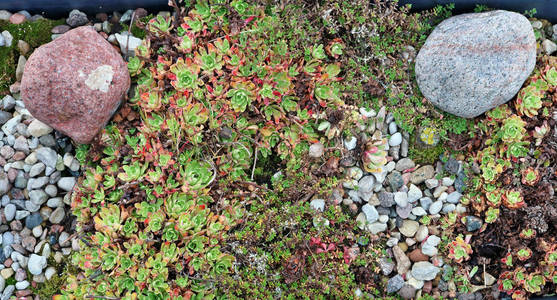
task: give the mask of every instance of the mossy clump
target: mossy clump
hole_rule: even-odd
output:
[[[440,143],[435,146],[426,146],[417,141],[417,138],[415,134],[412,134],[410,139],[411,145],[409,148],[408,156],[417,164],[432,164],[439,159],[440,155],[444,154],[447,150],[443,143]]]
[[[41,45],[51,41],[51,32],[52,28],[58,25],[64,24],[64,19],[54,20],[41,19],[33,22],[25,22],[21,24],[12,24],[6,21],[0,20],[0,25],[1,31],[7,30],[12,35],[13,39],[12,43],[10,47],[0,47],[0,96],[8,93],[9,87],[15,80],[15,74],[19,53],[17,45],[19,39],[28,43],[33,48],[39,47]],[[29,52],[26,56],[30,56]]]
[[[146,30],[137,26],[138,23],[144,24],[148,24],[146,23],[153,18],[152,14],[145,17],[140,18],[135,22],[134,23],[130,31],[131,31],[132,35],[138,38],[143,39],[145,38],[146,34]],[[123,28],[122,31],[128,31],[129,29],[129,25],[125,24],[121,24]]]
[[[36,288],[32,288],[34,294],[39,296],[39,299],[55,299],[52,297],[61,293],[61,289],[66,282],[67,275],[72,274],[77,274],[78,270],[71,262],[69,256],[64,257],[60,263],[56,262],[52,256],[48,258],[47,266],[54,266],[57,272],[48,280],[43,283],[39,284]],[[28,276],[32,276],[29,273]]]
[[[11,285],[15,285],[17,282],[15,278],[16,277],[11,277],[5,280],[5,285],[7,286]]]

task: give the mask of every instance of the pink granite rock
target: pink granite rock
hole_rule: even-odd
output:
[[[124,94],[130,86],[130,79],[126,64],[119,53],[91,27],[84,26],[69,31],[53,41],[38,48],[34,52],[26,63],[21,84],[21,94],[26,107],[35,118],[69,136],[78,143],[89,143],[106,124],[119,105]]]
[[[26,21],[26,17],[22,14],[18,13],[14,13],[9,19],[12,24],[20,24]]]

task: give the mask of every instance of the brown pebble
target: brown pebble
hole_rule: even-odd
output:
[[[18,170],[14,168],[10,168],[8,171],[8,177],[9,181],[13,183],[15,180],[18,174]]]
[[[63,231],[64,229],[64,227],[60,225],[54,224],[52,226],[51,224],[50,231],[52,233],[58,233]]]
[[[26,21],[26,17],[23,15],[19,13],[15,13],[9,19],[12,24],[20,24]]]
[[[22,225],[21,221],[17,220],[13,220],[10,224],[10,227],[12,231],[21,231],[23,229],[23,225]]]
[[[64,25],[59,25],[52,28],[51,33],[56,34],[62,34],[70,30],[72,28],[68,25]]]
[[[28,251],[19,244],[15,244],[15,243],[11,245],[14,251],[18,252],[24,255],[27,255]]]
[[[19,290],[15,293],[16,295],[16,297],[25,297],[31,295],[31,290]],[[31,297],[30,299],[32,299]]]
[[[134,10],[135,14],[135,18],[137,19],[142,18],[148,15],[147,9],[146,11],[144,8],[138,8]]]
[[[408,257],[412,262],[427,261],[429,260],[429,257],[422,253],[423,252],[419,249],[416,249],[412,251],[407,255]]]
[[[107,20],[108,20],[108,15],[105,13],[97,13],[95,17],[98,21],[103,22]]]
[[[454,186],[449,186],[446,191],[447,193],[448,194],[449,194],[455,191],[455,190]]]
[[[34,250],[36,244],[36,240],[33,236],[30,236],[23,238],[22,242],[21,242],[24,248],[31,252]]]
[[[12,157],[12,158],[14,161],[18,161],[22,160],[26,158],[26,154],[23,152],[19,151],[15,153]]]
[[[429,235],[438,235],[440,234],[438,228],[434,226],[428,226],[428,229]]]
[[[432,283],[431,281],[427,281],[425,282],[424,283],[424,287],[423,285],[422,291],[427,294],[429,294],[431,292],[432,288]]]
[[[25,299],[33,300],[33,297],[31,297],[31,290],[23,290],[15,292],[16,297],[18,297],[18,300]]]
[[[118,12],[114,12],[110,19],[109,20],[110,23],[115,24],[119,23],[121,16],[122,15]]]
[[[15,93],[19,93],[21,84],[18,80],[18,82],[16,82],[9,87],[10,93],[14,94]]]
[[[29,44],[22,40],[18,40],[18,42],[17,46],[19,50],[22,55],[25,55],[30,52],[31,48]]]
[[[8,268],[11,267],[11,266],[13,262],[14,261],[10,258],[6,259],[4,262],[4,266]]]

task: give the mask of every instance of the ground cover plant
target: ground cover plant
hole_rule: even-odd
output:
[[[386,255],[387,234],[375,235],[358,227],[352,207],[340,206],[343,180],[351,176],[350,169],[339,165],[345,154],[343,139],[361,134],[368,124],[358,119],[358,111],[387,106],[412,143],[408,153],[417,163],[432,163],[454,155],[467,161],[468,190],[461,203],[469,208],[469,216],[450,213],[437,220],[425,216],[417,220],[423,225],[440,225],[443,231],[439,249],[447,260],[442,279],[452,285],[450,293],[477,291],[484,281],[483,271],[498,275],[498,289],[516,298],[555,291],[555,208],[546,200],[556,182],[554,114],[557,80],[557,62],[544,57],[516,99],[471,122],[437,110],[422,97],[413,78],[413,58],[434,25],[451,15],[451,5],[415,15],[393,3],[342,0],[265,3],[238,1],[170,1],[175,10],[172,16],[159,15],[137,23],[132,30],[146,38],[127,65],[134,82],[128,100],[92,146],[79,145],[75,156],[87,167],[72,198],[72,208],[77,220],[80,252],[72,254],[71,261],[80,270],[71,272],[58,299],[102,298],[107,299],[231,299],[393,297],[386,291],[387,281],[381,274],[380,259]],[[353,160],[361,161],[366,172],[372,172],[388,164],[387,137],[373,135]],[[480,230],[472,234],[463,225],[476,215],[484,221]],[[320,214],[309,203],[311,199],[323,199],[331,204]],[[321,156],[308,155],[317,149]]]
[[[74,200],[74,209],[86,237],[83,241],[81,252],[73,256],[74,262],[86,272],[70,279],[66,292],[73,297],[103,295],[134,299],[203,297],[231,291],[214,283],[218,279],[234,272],[239,263],[233,254],[253,249],[231,249],[233,234],[263,234],[259,231],[243,232],[258,224],[245,218],[249,210],[260,210],[258,203],[272,204],[278,193],[253,181],[255,163],[276,155],[288,162],[287,166],[292,172],[301,168],[303,155],[317,135],[310,117],[332,105],[342,105],[338,89],[340,66],[335,60],[342,55],[344,46],[341,40],[332,40],[325,44],[314,44],[296,56],[292,55],[286,40],[280,38],[280,32],[273,32],[277,17],[267,16],[261,8],[236,0],[230,4],[212,5],[200,2],[193,7],[179,8],[180,15],[174,19],[159,16],[145,25],[148,32],[145,44],[138,49],[138,56],[129,62],[130,73],[138,79],[134,95],[117,119],[125,121],[108,127],[100,143],[98,164],[89,169]],[[301,216],[308,213],[307,206],[299,205],[287,214]],[[288,246],[283,246],[285,252],[271,258],[280,261],[290,258]],[[333,242],[322,251],[329,256],[338,252]],[[293,236],[291,242],[282,239],[281,243],[303,243],[306,237]],[[233,229],[242,224],[248,227],[235,233]],[[342,292],[352,293],[347,284]],[[248,290],[234,290],[240,296]],[[317,237],[312,248],[320,244]],[[267,34],[275,35],[270,41]]]
[[[324,175],[316,176],[314,162],[305,161],[310,143],[319,139],[331,147],[327,157],[334,158],[340,154],[333,146],[342,137],[343,125],[354,126],[334,110],[348,109],[360,99],[350,97],[352,84],[367,84],[371,90],[357,97],[368,97],[370,105],[383,101],[384,91],[373,91],[374,80],[364,76],[367,66],[357,67],[356,54],[345,54],[356,41],[344,41],[336,30],[320,19],[321,10],[315,5],[297,4],[281,8],[234,1],[229,4],[200,2],[179,8],[175,18],[159,16],[144,24],[147,39],[127,65],[137,84],[129,101],[91,150],[88,155],[93,161],[72,201],[82,236],[81,252],[73,255],[73,262],[85,272],[70,277],[65,293],[69,297],[104,295],[126,299],[185,297],[225,294],[240,297],[271,297],[279,295],[310,297],[323,293],[340,297],[351,297],[359,282],[367,285],[366,292],[379,293],[370,272],[379,251],[368,235],[359,231],[349,213],[337,207],[326,213],[335,224],[322,229],[306,201],[316,193],[326,197],[338,183],[334,175],[343,176],[334,164]],[[332,7],[347,17],[362,7],[368,8],[365,15],[344,24],[360,23],[387,8],[396,12],[400,22],[419,22],[394,6],[359,4],[340,11],[341,2],[331,2]],[[377,44],[378,49],[362,48],[380,59],[394,53],[407,41],[399,39],[394,46],[387,42],[396,37],[400,24],[387,20],[388,28],[373,29],[388,36]],[[424,27],[412,35],[415,42],[430,27]],[[387,82],[396,89],[398,82],[391,77]],[[380,161],[369,156],[369,168]],[[329,31],[316,30],[322,21]],[[343,63],[348,63],[352,68],[342,69]],[[83,156],[87,147],[81,147],[79,153]],[[279,168],[284,170],[271,177]],[[374,18],[381,23],[381,15]]]

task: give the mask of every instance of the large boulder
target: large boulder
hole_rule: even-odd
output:
[[[472,118],[508,101],[514,97],[535,67],[536,57],[536,41],[532,27],[527,18],[520,14],[507,11],[498,10],[482,13],[464,14],[449,18],[438,25],[429,36],[416,57],[416,76],[419,87],[425,97],[440,109],[455,115],[467,118]]]
[[[84,26],[69,31],[53,41],[38,48],[34,52],[26,63],[21,84],[21,94],[26,107],[35,118],[69,136],[79,143],[89,143],[106,124],[119,105],[130,84],[130,79],[126,64],[119,53],[100,35],[92,27]]]

